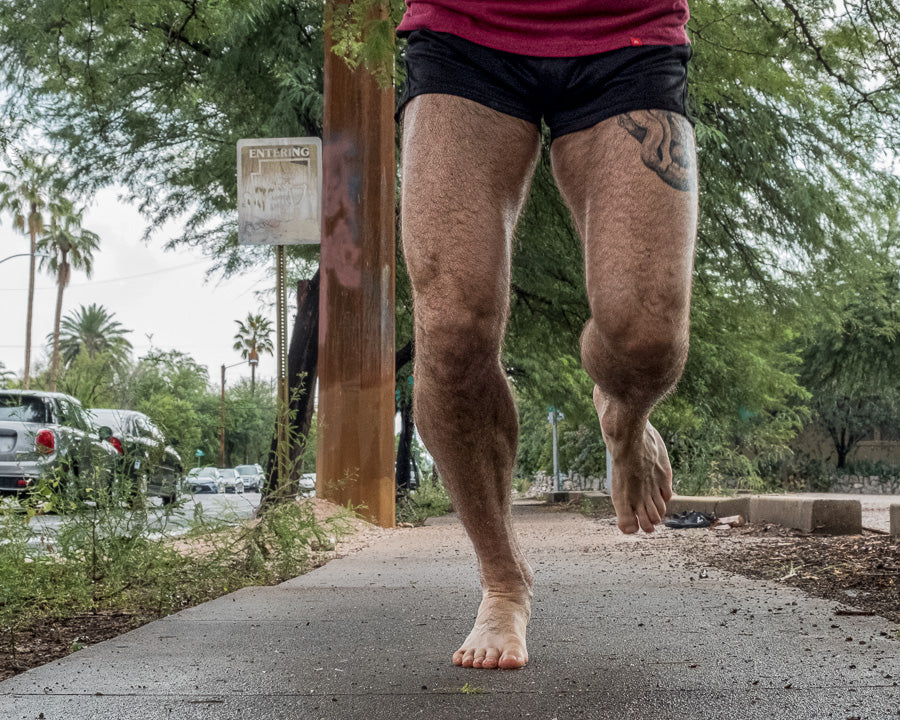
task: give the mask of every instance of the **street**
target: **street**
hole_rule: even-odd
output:
[[[147,508],[133,511],[130,517],[137,522],[143,522],[145,514],[150,532],[148,537],[157,538],[163,535],[176,536],[187,532],[198,511],[198,505],[202,510],[203,516],[209,520],[225,521],[230,520],[235,521],[250,517],[261,502],[261,494],[253,492],[241,494],[188,494],[181,496],[181,505],[170,513],[166,512],[159,498],[148,498]],[[34,516],[29,523],[35,532],[31,543],[35,545],[43,544],[46,540],[54,537],[62,523],[66,522],[66,517],[52,514]]]

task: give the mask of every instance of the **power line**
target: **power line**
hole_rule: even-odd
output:
[[[67,286],[67,289],[79,287],[84,287],[115,283],[148,277],[199,265],[208,262],[205,260],[198,260],[192,262],[180,265],[128,276],[124,276],[106,280],[91,280],[79,283],[72,283]],[[34,291],[57,290],[56,285],[48,286],[36,286]],[[28,288],[0,288],[0,292],[4,291],[11,292],[24,292]]]

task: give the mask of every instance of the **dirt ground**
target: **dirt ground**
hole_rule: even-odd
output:
[[[854,609],[839,611],[844,614],[879,615],[900,624],[900,538],[865,530],[862,535],[838,536],[807,534],[770,524],[760,525],[749,524],[724,530],[714,528],[675,530],[662,527],[652,537],[654,541],[683,549],[695,561],[748,577],[783,583],[801,589],[811,595],[840,602]],[[614,514],[611,504],[584,511],[596,519],[612,519]]]
[[[662,529],[652,539],[675,549],[689,550],[692,560],[745,576],[789,584],[815,596],[838,601],[849,608],[838,613],[882,616],[900,624],[900,538],[871,533],[840,537],[808,535],[771,525],[750,525],[726,530],[701,529],[683,530]],[[8,637],[0,639],[0,680],[67,655],[80,647],[114,637],[153,619],[123,613],[109,612],[74,617],[38,624],[16,635],[14,649]],[[321,562],[359,550],[389,534],[403,532],[403,528],[384,530],[360,520],[354,520],[355,532],[338,543],[335,550],[322,558]],[[598,519],[612,518],[611,508],[594,509],[589,515]],[[316,513],[325,518],[331,510],[325,501],[317,501]],[[561,511],[579,511],[577,507],[556,507]]]

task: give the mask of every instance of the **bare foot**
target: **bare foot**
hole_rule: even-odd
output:
[[[625,534],[635,533],[639,528],[648,533],[663,519],[667,502],[672,496],[672,472],[666,448],[657,430],[645,418],[635,418],[623,408],[607,400],[595,387],[594,398],[600,418],[603,436],[612,457],[612,500],[616,512],[619,529]]]
[[[530,594],[498,593],[488,591],[484,593],[473,629],[460,648],[453,656],[453,661],[456,665],[464,667],[492,669],[496,668],[511,669],[523,667],[528,661],[528,655],[526,647],[526,629],[530,616]]]

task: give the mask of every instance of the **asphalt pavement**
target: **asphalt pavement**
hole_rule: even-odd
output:
[[[449,657],[470,629],[479,597],[473,554],[454,516],[434,520],[425,527],[395,531],[367,547],[280,586],[245,589],[161,620],[0,683],[0,718],[12,720],[362,719],[491,717],[495,718],[680,720],[684,718],[721,718],[731,720],[884,720],[900,717],[900,629],[883,618],[840,614],[841,606],[774,583],[755,581],[701,565],[690,555],[690,536],[675,544],[619,534],[611,523],[528,504],[515,506],[516,521],[537,582],[529,640],[530,664],[518,671],[461,669]]]

